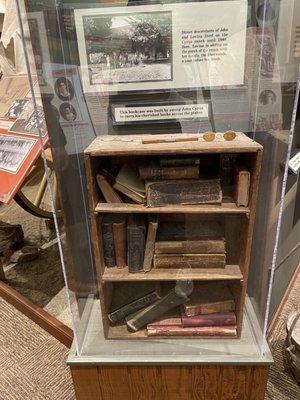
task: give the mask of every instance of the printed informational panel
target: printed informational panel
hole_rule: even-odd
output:
[[[91,92],[131,91],[142,90],[204,87],[235,85],[244,84],[245,40],[246,36],[247,0],[234,0],[196,3],[160,4],[129,7],[110,7],[74,10],[84,91]]]

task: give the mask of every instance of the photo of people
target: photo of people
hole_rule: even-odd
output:
[[[172,14],[169,10],[165,12],[136,13],[132,15],[125,14],[98,16],[87,16],[83,17],[83,24],[90,82],[93,85],[104,83],[106,84],[134,82],[161,81],[172,80]]]
[[[10,130],[10,132],[16,133],[20,133],[37,136],[41,135],[44,137],[47,133],[47,129],[42,105],[38,105],[35,111],[32,102],[28,102],[28,103],[18,118],[14,123]]]
[[[6,118],[14,119],[18,118],[24,109],[25,106],[28,102],[28,100],[24,99],[16,99],[8,110],[5,115]]]
[[[74,89],[72,84],[69,79],[68,79],[65,77],[61,77],[57,79],[55,83],[55,91],[60,100],[65,101],[72,100],[74,96]]]
[[[259,27],[263,25],[268,26],[274,25],[278,17],[279,8],[280,4],[279,5],[279,0],[258,0],[257,3],[256,16]]]
[[[275,51],[276,53],[275,45],[271,36],[265,35],[261,36],[258,36],[257,39],[259,52],[261,48],[261,74],[265,77],[272,77],[274,72],[275,64]]]
[[[270,105],[275,104],[277,97],[275,93],[271,90],[265,90],[260,94],[259,99],[260,104],[265,105]]]
[[[77,117],[77,113],[74,107],[69,103],[65,103],[67,102],[63,103],[62,103],[59,108],[60,114],[64,119],[65,120],[69,122],[75,121]]]

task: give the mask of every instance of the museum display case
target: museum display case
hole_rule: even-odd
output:
[[[18,9],[26,54],[32,48],[36,64],[38,83],[31,82],[33,106],[44,108],[59,189],[53,200],[60,211],[55,218],[64,273],[73,317],[74,347],[69,360],[70,364],[270,364],[271,358],[265,339],[283,203],[298,101],[299,25],[299,5],[293,0],[164,1],[116,2],[80,1],[26,1],[24,9],[20,3]],[[294,160],[293,167],[297,175],[299,166]]]

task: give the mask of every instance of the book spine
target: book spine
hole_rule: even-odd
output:
[[[124,268],[126,265],[126,221],[122,221],[120,222],[113,222],[113,234],[115,251],[116,261],[117,268]]]
[[[135,273],[143,271],[144,258],[145,248],[145,225],[134,225],[132,226],[128,226],[127,231],[127,240],[128,246],[127,259],[128,269],[130,273]]]
[[[225,253],[225,240],[196,240],[174,241],[159,241],[155,243],[155,253],[158,254],[200,254]]]
[[[236,316],[234,312],[230,312],[226,313],[216,313],[204,315],[189,317],[183,315],[181,319],[182,328],[183,327],[198,327],[221,326],[229,326],[236,325]]]
[[[155,254],[154,259],[154,267],[157,268],[225,268],[226,262],[226,254]]]
[[[148,294],[124,306],[119,309],[112,312],[108,314],[108,317],[111,323],[115,323],[123,321],[125,317],[143,308],[148,306],[159,299],[157,292],[152,292]]]
[[[167,179],[195,179],[199,178],[199,166],[180,166],[176,167],[140,167],[139,169],[140,179],[152,179],[156,180]]]
[[[187,305],[189,304],[184,305],[184,311],[187,317],[188,316],[195,316],[197,315],[208,314],[226,312],[234,311],[235,309],[235,304],[234,299],[230,300],[219,302],[209,304],[195,305]]]
[[[180,204],[185,205],[202,204],[220,204],[222,201],[222,193],[219,180],[194,180],[176,180],[153,182],[148,182],[146,185],[146,189],[147,205],[150,207],[162,206]]]
[[[186,327],[184,328],[180,326],[156,326],[154,327],[150,326],[146,328],[148,336],[192,336],[190,337],[197,336],[207,336],[212,337],[216,336],[235,337],[237,332],[236,326],[229,326],[207,327]]]
[[[158,224],[157,220],[158,220],[157,216],[151,216],[149,220],[148,227],[147,238],[146,242],[144,259],[143,268],[144,272],[147,272],[151,270],[153,261],[154,251],[155,245],[155,241]]]
[[[116,266],[116,262],[114,244],[113,229],[113,225],[112,221],[108,222],[103,220],[102,225],[102,234],[103,250],[104,262],[107,268],[108,267],[114,267]]]
[[[239,166],[238,165],[235,169],[234,176],[234,199],[237,206],[242,206],[247,207],[249,202],[250,177],[250,172],[243,168]]]
[[[197,157],[180,157],[175,158],[164,158],[160,159],[160,166],[163,167],[180,166],[199,165],[200,163],[200,159]]]
[[[188,301],[189,299],[183,292],[179,295],[175,287],[174,289],[170,290],[166,295],[156,302],[145,309],[141,310],[134,314],[127,317],[126,320],[127,325],[131,330],[136,331],[142,328],[154,320],[160,317],[168,311]]]
[[[150,327],[161,326],[180,326],[181,324],[181,318],[179,317],[175,317],[171,318],[162,318],[154,321],[147,325],[147,327],[152,326]]]

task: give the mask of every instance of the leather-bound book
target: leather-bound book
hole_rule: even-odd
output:
[[[223,313],[216,313],[187,317],[189,316],[182,315],[181,322],[182,327],[199,327],[220,326],[232,326],[236,325],[237,321],[236,320],[236,316],[234,312],[225,312]]]
[[[181,325],[175,326],[155,326],[147,325],[147,332],[148,336],[177,336],[186,337],[190,336],[193,337],[197,336],[202,337],[215,337],[213,336],[235,337],[237,332],[236,326],[221,326],[199,327],[182,327]]]
[[[108,317],[111,323],[117,323],[123,321],[127,315],[131,314],[143,308],[148,306],[159,299],[158,293],[154,291],[140,298],[135,300],[108,314]]]
[[[200,159],[199,157],[187,156],[176,156],[172,157],[168,157],[162,158],[160,160],[160,165],[161,167],[182,166],[199,165],[200,163]]]
[[[219,170],[222,188],[224,196],[232,195],[232,189],[234,181],[234,168],[237,157],[237,154],[225,153],[221,154],[220,155],[220,172]]]
[[[103,250],[104,262],[107,267],[115,267],[116,265],[115,251],[114,247],[113,226],[113,216],[110,214],[106,214],[102,219],[101,225],[102,231],[102,240]]]
[[[225,268],[226,262],[226,256],[223,252],[223,254],[155,254],[154,259],[154,268],[209,268]]]
[[[205,314],[210,314],[215,313],[235,311],[235,302],[232,294],[229,288],[225,282],[210,282],[208,283],[204,283],[198,284],[193,292],[190,296],[190,299],[183,307],[185,315],[190,316]]]
[[[139,166],[139,175],[141,179],[151,179],[155,180],[170,179],[199,179],[199,165],[186,166],[182,166],[162,167],[158,165],[151,165],[146,166]]]
[[[247,207],[249,202],[250,180],[250,173],[247,169],[240,165],[235,166],[234,175],[234,199],[237,206],[243,206]]]
[[[186,180],[177,180],[155,181],[146,183],[146,189],[147,205],[150,207],[156,207],[170,205],[175,205],[179,204],[184,205],[209,204],[221,204],[222,200],[222,193],[219,179],[188,179]]]
[[[146,243],[145,249],[144,260],[143,268],[144,272],[147,272],[151,270],[153,263],[154,250],[155,246],[155,241],[158,224],[158,216],[156,215],[151,215],[149,218],[148,223],[148,227]]]
[[[114,244],[117,268],[124,268],[126,265],[126,248],[127,250],[126,243],[126,217],[123,215],[116,215],[114,216],[113,225],[113,232]]]
[[[127,256],[127,262],[128,268],[130,273],[135,273],[143,271],[145,248],[146,231],[145,220],[144,215],[136,214],[132,214],[129,218],[127,228],[127,249],[128,247]]]
[[[155,242],[155,253],[158,254],[212,254],[225,253],[225,241],[223,237],[218,240],[211,240],[207,239],[199,240],[162,241]]]
[[[224,241],[224,229],[222,225],[216,221],[209,220],[201,221],[203,220],[196,221],[190,221],[178,222],[179,221],[171,222],[172,221],[164,222],[160,222],[159,227],[157,234],[157,241],[174,241],[197,240],[209,240],[213,239],[220,240]]]
[[[107,178],[104,173],[98,173],[96,176],[96,180],[106,202],[111,203],[122,203],[122,199],[120,197],[108,181]]]

